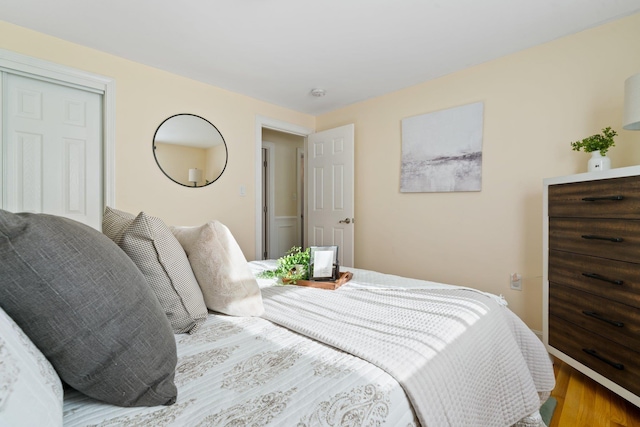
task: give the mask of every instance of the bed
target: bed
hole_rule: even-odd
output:
[[[326,338],[309,326],[327,314],[317,303],[322,296],[331,294],[332,303],[349,293],[416,291],[436,294],[437,298],[463,304],[468,293],[507,314],[511,326],[492,325],[503,333],[509,335],[509,339],[490,340],[497,330],[484,333],[472,330],[476,339],[461,347],[471,353],[476,353],[484,340],[488,348],[496,348],[501,342],[514,343],[527,352],[522,358],[503,363],[516,369],[521,367],[524,379],[529,372],[533,377],[531,383],[514,385],[515,389],[504,384],[506,375],[492,370],[500,368],[499,354],[492,354],[486,382],[467,387],[468,391],[477,393],[475,399],[449,397],[436,407],[443,409],[439,416],[423,416],[431,421],[423,425],[478,425],[471,420],[485,417],[486,425],[500,425],[501,419],[512,419],[514,424],[526,416],[525,425],[536,425],[540,420],[535,412],[554,386],[548,355],[537,338],[512,316],[499,297],[456,287],[349,268],[355,275],[351,281],[336,291],[279,285],[274,279],[259,279],[266,310],[262,318],[225,316],[212,313],[197,333],[177,335],[178,363],[176,371],[179,399],[174,405],[164,408],[119,408],[114,418],[114,407],[93,400],[75,391],[66,392],[63,425],[72,427],[89,426],[171,425],[182,426],[266,425],[287,426],[419,426],[419,419],[401,384],[383,369],[340,348],[354,346],[353,340],[340,344],[325,320],[322,324]],[[468,375],[483,376],[483,366],[473,366],[457,375],[442,366],[437,369],[446,374],[439,385],[425,390],[431,398],[453,391],[463,394],[465,388],[446,388],[448,381],[455,380],[463,384],[472,382]],[[254,274],[276,267],[274,261],[250,262]],[[517,387],[528,387],[534,394],[535,408],[524,406],[527,396]],[[478,319],[478,303],[463,310],[474,319]],[[317,302],[313,310],[296,309],[295,305],[304,306],[311,299]],[[513,402],[505,406],[499,402],[507,391]],[[334,317],[334,323],[346,326],[345,319]],[[464,334],[464,328],[459,327],[454,334]],[[306,322],[297,322],[295,316],[306,318]],[[480,406],[470,410],[469,403]],[[478,358],[468,354],[469,359]]]
[[[210,310],[189,333],[175,333],[175,371],[170,372],[178,397],[163,405],[122,407],[106,403],[65,385],[60,424],[71,427],[90,426],[386,426],[543,426],[538,410],[555,385],[550,359],[539,339],[509,310],[501,297],[471,289],[350,268],[354,278],[336,291],[281,284],[275,280],[259,278],[262,271],[275,268],[274,261],[242,262],[257,283],[264,310],[259,317],[215,313]],[[45,372],[44,387],[62,401],[61,383],[46,361],[38,361],[40,373]],[[85,246],[73,259],[85,254],[91,260],[112,249],[112,242],[101,242],[94,254]],[[87,229],[66,230],[69,221],[54,221],[64,237],[86,233],[96,239]],[[0,395],[0,422],[7,406],[11,406],[12,383],[8,386],[9,402]],[[0,231],[11,238],[10,224],[0,216]],[[192,262],[195,256],[185,244],[185,252]],[[0,341],[0,353],[12,348]],[[35,354],[34,346],[28,343],[27,352]],[[12,311],[17,323],[22,313]],[[9,309],[5,293],[0,300]],[[31,399],[32,409],[42,403]],[[20,332],[22,344],[29,340]],[[214,239],[230,244],[219,235]],[[180,232],[173,231],[183,245]],[[141,365],[156,363],[150,358]],[[112,256],[121,257],[117,247]],[[24,331],[36,341],[32,331]],[[59,417],[53,408],[51,418]],[[56,366],[61,378],[64,372]]]

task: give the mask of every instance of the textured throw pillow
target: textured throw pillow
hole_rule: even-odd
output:
[[[107,207],[105,210],[102,223],[103,233],[120,246],[122,242],[122,238],[125,231],[131,224],[135,220],[136,216],[130,213]]]
[[[177,393],[174,380],[176,361],[175,340],[169,323],[158,301],[138,269],[121,249],[100,232],[70,219],[44,214],[14,214],[0,209],[0,305],[50,361],[63,381],[91,397],[119,406],[155,406],[175,403]]]
[[[170,322],[175,333],[195,332],[208,316],[207,308],[203,299],[203,295],[182,246],[161,219],[153,217],[141,212],[122,233],[120,246],[139,268],[164,309],[166,315]]]
[[[199,227],[171,227],[172,231],[184,249],[203,294],[207,307],[212,310],[223,313],[236,316],[260,316],[264,311],[260,289],[239,246],[228,228],[216,220]]]
[[[62,426],[63,416],[63,393],[61,381],[52,366],[43,355],[18,326],[4,311],[0,308],[0,426]]]

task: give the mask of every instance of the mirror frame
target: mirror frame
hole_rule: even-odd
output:
[[[217,181],[223,174],[227,167],[229,155],[228,151],[228,147],[222,134],[216,126],[208,120],[195,114],[187,113],[180,113],[169,117],[161,122],[155,131],[152,141],[152,149],[155,161],[157,165],[164,175],[172,181],[182,186],[190,188],[203,188]],[[203,185],[189,185],[178,181],[169,175],[161,165],[156,154],[156,137],[161,127],[168,121],[179,116],[191,116],[202,120],[210,125],[219,135],[225,148],[225,160],[223,168],[215,179]]]

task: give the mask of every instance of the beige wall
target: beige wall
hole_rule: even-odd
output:
[[[542,178],[585,172],[589,154],[572,152],[569,144],[611,126],[618,131],[617,144],[610,152],[613,168],[640,164],[640,133],[621,130],[624,79],[640,70],[640,14],[627,18],[419,85],[317,117],[317,129],[322,130],[355,122],[356,267],[475,287],[504,295],[513,310],[535,329],[541,330],[542,254]],[[401,120],[407,117],[470,103],[484,101],[483,175],[482,191],[474,193],[425,193],[403,194],[399,193],[401,154]],[[522,273],[523,292],[509,290],[509,273]]]
[[[284,133],[269,129],[263,129],[263,141],[273,142],[275,146],[275,162],[274,169],[275,189],[274,193],[275,199],[275,216],[297,216],[297,201],[295,195],[297,191],[296,168],[296,148],[304,148],[304,137]]]
[[[116,204],[119,209],[134,212],[142,210],[162,218],[169,224],[197,225],[212,219],[217,219],[228,225],[248,258],[253,259],[255,252],[255,126],[257,115],[287,122],[307,128],[315,128],[315,118],[169,73],[35,32],[0,21],[0,48],[113,78],[116,82]],[[190,113],[206,118],[218,128],[228,145],[229,157],[227,168],[218,181],[206,187],[194,189],[181,186],[169,180],[157,167],[152,151],[152,138],[157,127],[167,118],[178,113]],[[246,197],[240,197],[240,185],[246,187]]]

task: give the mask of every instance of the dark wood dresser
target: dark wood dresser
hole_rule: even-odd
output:
[[[629,167],[600,172],[546,179],[544,183],[544,264],[543,268],[544,300],[543,336],[549,352],[636,405],[640,407],[640,167]]]

